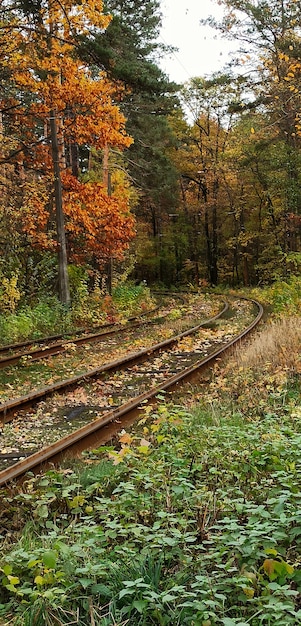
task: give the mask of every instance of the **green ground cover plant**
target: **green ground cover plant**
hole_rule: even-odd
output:
[[[112,297],[115,304],[119,311],[123,311],[129,314],[134,314],[137,309],[137,305],[141,306],[142,311],[147,309],[150,301],[150,290],[147,286],[142,283],[138,285],[130,282],[126,284],[120,284],[115,287],[112,292]]]
[[[194,408],[170,404],[161,397],[156,411],[148,407],[134,433],[122,432],[116,445],[103,447],[86,455],[83,464],[59,470],[52,470],[39,477],[29,476],[15,494],[1,493],[2,534],[4,547],[1,566],[0,608],[7,624],[30,626],[71,624],[112,626],[121,625],[260,626],[284,626],[301,624],[300,514],[301,506],[301,411],[297,371],[273,381],[267,371],[262,401],[256,412],[245,389],[237,403],[226,388],[230,383],[226,371],[217,373],[210,390],[193,390]],[[220,400],[214,392],[216,385],[223,390]],[[243,375],[239,370],[236,382]]]
[[[275,316],[283,314],[288,315],[299,315],[300,311],[301,287],[301,280],[300,275],[292,275],[285,280],[280,280],[273,282],[273,283],[262,288],[255,288],[251,290],[251,296],[260,300],[270,305]]]
[[[28,475],[22,486],[2,491],[0,501],[0,531],[2,538],[2,556],[0,562],[0,625],[31,626],[77,624],[81,626],[187,626],[285,626],[301,624],[301,515],[301,423],[300,380],[301,326],[299,316],[272,320],[225,364],[217,365],[210,380],[185,390],[185,394],[172,405],[164,394],[158,398],[157,409],[146,406],[139,423],[130,433],[122,431],[116,441],[84,455],[82,462],[49,471],[40,476]]]

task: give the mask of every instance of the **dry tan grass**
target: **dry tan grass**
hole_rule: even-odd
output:
[[[267,369],[281,367],[301,372],[301,317],[289,317],[269,323],[264,327],[257,334],[252,336],[248,344],[238,350],[236,355],[238,366],[257,367],[261,369],[266,366]]]

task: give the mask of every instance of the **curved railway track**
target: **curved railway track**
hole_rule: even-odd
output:
[[[45,346],[9,355],[0,359],[0,369],[19,363],[23,359],[29,358],[33,361],[46,358],[46,357],[59,354],[68,350],[68,346],[73,345],[80,346],[88,343],[99,342],[111,335],[117,334],[117,332],[121,334],[139,326],[142,322],[137,320],[130,322],[123,326],[116,324],[111,328],[107,330],[101,330],[98,332],[85,334],[81,337],[65,340],[63,339],[59,342],[52,343]]]
[[[115,323],[107,323],[100,326],[98,326],[92,329],[80,328],[69,333],[67,332],[39,338],[37,339],[29,339],[25,341],[21,342],[14,343],[2,345],[0,347],[0,358],[4,354],[16,351],[19,353],[21,349],[30,346],[42,345],[60,340],[68,340],[71,336],[76,337],[76,336],[94,332],[98,330],[104,329],[115,326]]]
[[[128,318],[127,324],[109,323],[97,328],[92,332],[87,329],[79,329],[71,339],[69,335],[54,335],[43,338],[36,341],[30,340],[23,342],[0,347],[0,369],[19,363],[23,358],[29,358],[34,361],[64,352],[70,344],[79,346],[88,343],[97,342],[113,334],[127,332],[130,328],[134,328],[141,324],[141,319],[146,316],[153,315],[160,309],[160,304],[153,309],[144,312],[139,315]],[[21,351],[23,347],[31,346],[33,348]]]
[[[140,316],[139,321],[131,324],[116,325],[107,332],[102,332],[91,335],[86,335],[78,341],[71,340],[64,342],[58,346],[47,345],[35,351],[31,350],[27,352],[11,355],[0,373],[0,403],[29,392],[34,388],[52,385],[56,381],[65,380],[76,375],[86,374],[88,368],[97,370],[102,365],[123,354],[127,354],[142,347],[150,346],[163,337],[168,337],[192,326],[195,320],[195,298],[197,302],[197,320],[202,321],[220,310],[221,303],[214,298],[209,301],[205,296],[187,296],[185,301],[181,298],[181,310],[177,308],[179,295],[175,301],[174,295],[169,300],[168,305],[165,301],[158,307],[146,314],[152,318],[145,320],[145,316]]]
[[[5,468],[0,471],[0,486],[22,475],[29,470],[39,468],[47,462],[56,463],[67,453],[74,456],[84,449],[92,448],[108,440],[126,424],[132,423],[141,412],[144,403],[153,401],[160,392],[174,389],[181,383],[194,377],[233,346],[241,341],[261,320],[263,313],[262,307],[258,302],[244,298],[235,301],[230,306],[226,303],[221,311],[212,317],[170,338],[112,361],[67,380],[61,381],[30,393],[25,396],[4,402],[0,407],[0,414],[4,424],[18,412],[16,431],[24,419],[34,422],[54,411],[58,411],[58,422],[79,426],[67,434],[57,436],[57,440],[37,451],[23,445],[22,449],[16,447],[0,455]],[[237,330],[241,303],[246,303],[250,310],[248,322],[243,329]],[[38,412],[24,415],[24,411],[38,402]],[[71,401],[71,408],[69,395],[79,388],[82,392]],[[213,335],[209,341],[209,326],[213,327]],[[58,394],[66,394],[67,401],[63,396],[58,403]],[[103,402],[104,395],[111,402]],[[69,403],[69,412],[64,413]],[[86,392],[84,385],[91,388]],[[37,440],[33,443],[37,448]],[[221,323],[224,327],[222,333]]]
[[[159,311],[165,299],[172,297],[179,300],[183,303],[185,302],[184,294],[180,293],[154,292],[152,294],[157,301],[157,305],[151,309],[142,312],[134,316],[130,316],[125,324],[118,322],[108,322],[92,328],[79,328],[72,331],[34,339],[29,339],[22,342],[0,345],[0,369],[16,363],[24,356],[31,356],[37,359],[64,351],[69,343],[80,345],[87,342],[96,341],[100,338],[104,338],[117,332],[121,332],[140,322],[144,318],[153,315]]]

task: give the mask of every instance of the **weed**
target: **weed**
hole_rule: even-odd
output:
[[[170,625],[217,624],[289,625],[301,623],[298,605],[300,580],[299,559],[301,536],[299,528],[301,461],[301,415],[296,408],[270,415],[267,411],[263,419],[246,422],[241,414],[227,412],[220,420],[201,404],[191,412],[162,403],[151,418],[141,423],[145,441],[151,443],[151,450],[145,453],[138,434],[127,438],[128,452],[117,466],[109,458],[112,449],[104,447],[93,452],[91,460],[99,456],[100,462],[83,469],[52,471],[41,477],[30,477],[14,500],[32,520],[16,545],[7,550],[2,560],[2,604],[10,599],[22,625],[34,626],[31,610],[35,602],[42,602],[45,625],[51,614],[53,623],[68,623],[66,615],[77,615],[78,624],[91,624],[91,606],[100,623],[111,625],[127,621],[136,626],[156,624]]]
[[[269,369],[275,371],[276,368],[284,370],[288,368],[298,370],[301,366],[300,358],[301,342],[301,318],[293,316],[275,320],[265,326],[249,343],[248,348],[243,351],[237,351],[237,360],[239,365],[243,365],[250,367],[268,365]]]

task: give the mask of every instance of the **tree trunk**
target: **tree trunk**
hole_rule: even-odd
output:
[[[103,182],[105,187],[107,191],[108,196],[111,196],[111,174],[109,168],[109,144],[106,142],[104,146],[103,155]],[[107,262],[107,277],[106,281],[108,293],[112,295],[113,266],[113,257],[111,256]]]
[[[216,286],[218,282],[218,244],[217,221],[217,202],[215,198],[212,208],[212,240],[211,257],[210,280],[211,285]]]
[[[50,115],[50,120],[51,142],[54,177],[55,206],[56,212],[57,237],[58,251],[59,289],[60,299],[62,303],[68,306],[70,305],[70,296],[68,272],[67,261],[67,254],[65,230],[63,207],[61,172],[60,165],[58,137],[57,128],[57,122],[55,112],[51,110]]]
[[[211,281],[212,275],[211,277],[212,257],[211,242],[209,224],[209,220],[208,205],[206,204],[205,203],[204,220],[205,237],[206,243],[206,248],[207,266],[208,278],[211,285]]]

